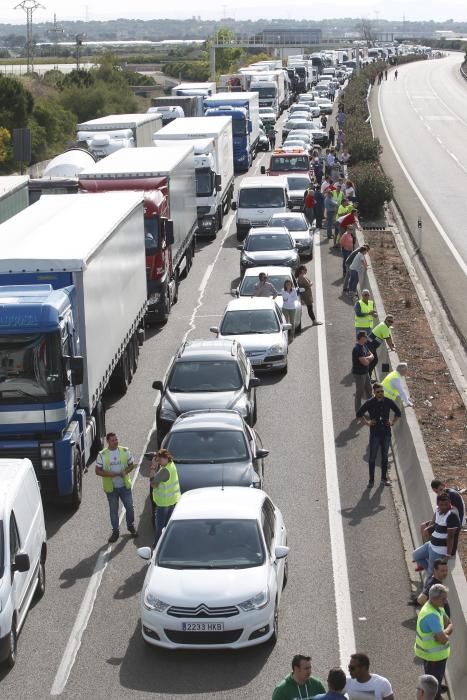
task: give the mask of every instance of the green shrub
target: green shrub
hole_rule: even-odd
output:
[[[391,201],[393,197],[393,184],[392,179],[384,175],[377,163],[363,163],[358,165],[352,166],[349,170],[349,177],[355,184],[360,213],[364,216],[368,216],[377,215],[380,211],[385,202]]]

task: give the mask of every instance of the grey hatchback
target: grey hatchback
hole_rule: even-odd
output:
[[[159,446],[179,415],[188,411],[217,409],[231,409],[236,411],[252,426],[256,420],[256,387],[261,382],[254,374],[251,364],[240,343],[235,340],[193,340],[183,343],[173,358],[165,381],[154,381],[152,387],[162,393],[156,412],[157,434]]]

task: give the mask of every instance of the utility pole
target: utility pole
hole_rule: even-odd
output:
[[[35,0],[23,0],[19,4],[14,7],[14,9],[22,9],[26,12],[27,24],[27,38],[26,43],[27,65],[27,73],[32,73],[34,69],[33,56],[34,56],[33,33],[33,15],[34,11],[40,8],[45,10],[45,7]]]
[[[80,61],[81,49],[85,35],[83,34],[78,34],[75,36],[76,48],[76,70],[79,71],[80,69]]]
[[[64,33],[63,29],[57,25],[56,15],[54,12],[53,28],[46,32],[54,38],[52,39],[53,43],[54,69],[54,70],[58,70],[58,63],[57,58],[58,54],[57,47],[59,35]]]

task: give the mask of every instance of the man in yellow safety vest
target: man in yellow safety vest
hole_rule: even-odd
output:
[[[439,686],[436,700],[440,697],[440,693],[445,692],[446,688],[442,683],[448,658],[450,654],[450,643],[449,639],[453,630],[453,626],[444,609],[447,600],[448,590],[443,584],[434,584],[429,591],[429,599],[421,609],[418,615],[416,629],[416,638],[414,646],[414,652],[417,657],[423,660],[425,673],[434,676],[438,681]]]
[[[364,289],[362,292],[362,297],[356,303],[354,307],[355,315],[354,323],[355,327],[356,335],[361,331],[368,333],[373,328],[374,318],[377,314],[373,300],[370,299],[370,293],[368,289]]]
[[[131,453],[128,448],[119,446],[118,438],[115,433],[110,432],[106,435],[107,447],[98,454],[96,461],[95,473],[102,478],[103,488],[108,500],[112,530],[109,543],[117,542],[119,535],[119,519],[118,515],[119,501],[123,503],[125,509],[127,529],[132,537],[137,537],[137,532],[134,525],[134,511],[132,495],[130,473],[135,467]]]
[[[401,382],[401,378],[406,376],[408,369],[408,364],[404,362],[398,364],[395,370],[387,375],[382,382],[381,382],[384,388],[385,397],[392,399],[394,402],[400,396],[401,400],[406,407],[411,407],[413,404],[403,387]]]
[[[149,475],[152,492],[152,499],[156,507],[155,514],[155,537],[154,546],[155,548],[164,528],[168,523],[175,507],[181,496],[177,468],[169,451],[165,449],[159,449],[153,456]]]

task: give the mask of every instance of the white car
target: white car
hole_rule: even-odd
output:
[[[282,515],[263,490],[238,487],[208,487],[185,492],[179,501],[154,553],[147,547],[138,548],[138,554],[149,562],[141,597],[142,636],[147,643],[171,649],[235,649],[257,645],[271,639],[275,642],[278,637],[279,609],[282,591],[287,581],[287,535]]]
[[[304,213],[298,212],[290,212],[280,215],[274,214],[268,222],[268,227],[286,227],[293,238],[300,256],[310,259],[313,259],[313,232],[310,228],[308,221]]]
[[[300,333],[302,320],[302,306],[299,293],[299,288],[291,268],[279,266],[265,266],[261,267],[247,268],[239,286],[231,291],[234,296],[251,298],[254,294],[254,286],[258,282],[259,274],[264,272],[267,276],[268,280],[274,287],[279,294],[274,300],[281,310],[283,306],[283,300],[281,294],[284,288],[284,284],[286,280],[291,280],[293,286],[297,292],[298,298],[295,304],[295,331]],[[293,237],[295,235],[291,232]]]
[[[320,115],[320,109],[313,100],[307,100],[309,101],[296,103],[290,108],[289,112],[290,118],[294,117],[297,112],[301,112],[303,110],[309,112],[312,118],[319,117]]]
[[[218,338],[234,339],[241,343],[255,370],[263,369],[267,370],[287,372],[288,356],[288,330],[291,330],[291,325],[287,323],[279,307],[272,298],[247,298],[243,297],[229,302],[225,310],[219,326],[210,327],[211,332],[216,333]]]

